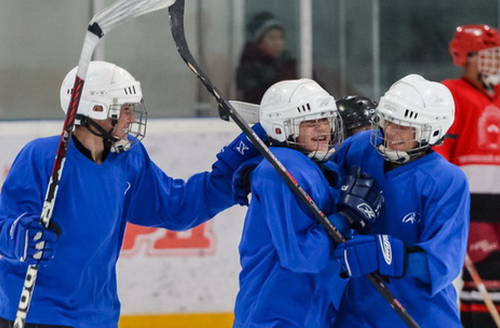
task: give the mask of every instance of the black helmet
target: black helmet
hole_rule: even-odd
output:
[[[344,125],[346,138],[351,136],[354,134],[354,130],[364,127],[369,127],[376,111],[377,103],[366,97],[355,95],[350,95],[336,100],[336,104],[342,118]]]

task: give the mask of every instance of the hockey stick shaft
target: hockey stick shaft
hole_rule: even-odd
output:
[[[494,321],[497,327],[500,328],[500,316],[485,286],[474,265],[467,253],[466,255],[465,262],[465,266],[472,278],[477,287],[478,290],[482,296],[490,314]]]
[[[73,133],[75,117],[83,89],[84,84],[84,80],[76,76],[72,94],[66,116],[63,126],[63,130],[59,141],[55,159],[46,193],[41,216],[41,222],[45,228],[49,228],[53,209],[56,201],[59,183],[63,170],[68,148]],[[38,267],[33,265],[29,265],[26,274],[19,304],[14,324],[14,328],[23,328],[25,324],[26,318],[30,307],[38,272]]]
[[[158,10],[166,8],[176,1],[174,0],[121,0],[111,5],[95,15],[90,22],[84,41],[79,61],[72,94],[63,125],[62,133],[59,140],[55,158],[44,201],[40,219],[45,228],[49,228],[53,210],[57,196],[58,189],[74,127],[75,118],[79,105],[90,61],[94,50],[100,39],[106,34],[117,26],[134,17]],[[33,265],[29,265],[26,274],[13,328],[24,328],[28,312],[30,307],[38,272],[38,267]]]
[[[346,240],[339,231],[319,208],[308,194],[302,188],[297,181],[243,119],[241,116],[222,95],[200,68],[192,56],[186,41],[184,30],[184,0],[177,0],[175,4],[169,7],[169,14],[172,34],[180,55],[192,72],[197,76],[207,89],[216,99],[222,112],[221,119],[228,120],[230,116],[263,156],[267,159],[297,196],[312,212],[336,243],[340,243]],[[407,325],[412,328],[418,328],[418,325],[401,304],[390,291],[382,280],[378,276],[371,274],[368,279],[376,288]]]

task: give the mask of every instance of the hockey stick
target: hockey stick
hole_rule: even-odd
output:
[[[94,50],[100,39],[106,34],[119,25],[135,17],[151,12],[166,8],[174,3],[176,0],[121,0],[111,5],[95,15],[90,22],[85,38],[79,61],[75,80],[73,90],[63,126],[63,130],[59,142],[41,214],[41,222],[45,228],[49,228],[53,210],[55,203],[60,180],[63,170],[68,148],[70,143],[74,128],[75,116],[77,112],[90,61]],[[23,328],[26,320],[27,314],[29,310],[38,272],[38,267],[33,265],[29,265],[27,270],[22,292],[14,324],[14,328]]]
[[[500,316],[492,300],[489,295],[487,290],[474,265],[467,253],[466,255],[465,262],[465,266],[472,278],[477,287],[478,290],[482,296],[487,307],[497,327],[500,328]]]
[[[229,102],[234,109],[239,113],[246,123],[253,124],[259,123],[260,122],[259,111],[260,107],[259,105],[245,102],[233,100],[229,100]]]
[[[323,225],[330,236],[338,243],[344,242],[345,239],[336,227],[332,224],[328,218],[318,207],[307,193],[302,188],[291,174],[275,156],[233,107],[221,94],[199,67],[197,63],[192,56],[186,41],[184,29],[184,14],[185,0],[177,0],[175,4],[169,7],[169,12],[171,31],[179,53],[182,58],[194,74],[199,78],[206,88],[216,99],[219,105],[219,112],[222,119],[227,120],[232,119],[240,128],[248,138],[265,158],[269,161],[292,190],[306,205],[314,214],[318,221]],[[368,276],[370,281],[382,295],[389,304],[398,314],[407,325],[412,328],[418,328],[419,326],[387,287],[382,279],[373,273]]]

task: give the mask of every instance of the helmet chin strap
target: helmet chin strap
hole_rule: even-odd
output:
[[[485,87],[489,92],[493,92],[494,89],[496,85],[500,84],[500,74],[488,74],[480,73],[480,78],[483,83],[483,84]]]
[[[382,145],[381,144],[378,148],[381,155],[382,153],[386,159],[387,160],[394,163],[399,164],[404,164],[410,161],[411,157],[411,156],[408,152],[404,151],[398,151],[390,150],[386,147]]]
[[[422,147],[418,147],[417,149],[413,149],[409,151],[400,151],[390,150],[386,147],[382,145],[378,146],[379,153],[383,155],[385,159],[393,163],[401,165],[407,163],[411,161],[419,158],[426,154],[433,145],[426,144],[426,146]]]
[[[116,141],[111,144],[111,152],[122,153],[130,149],[131,145],[129,141],[127,140],[115,138]]]
[[[121,140],[128,144],[128,141],[117,138],[110,133],[112,131],[108,131],[101,126],[89,117],[79,114],[77,114],[75,118],[80,120],[80,125],[84,127],[94,135],[102,138],[103,140],[104,147],[111,150],[112,152],[116,152],[120,153],[126,150],[124,145],[120,144]],[[94,131],[92,128],[93,128],[99,132]]]
[[[307,158],[309,158],[316,162],[323,162],[327,160],[335,153],[336,149],[333,147],[330,149],[326,151],[309,151],[309,152],[302,149],[296,145],[293,145],[286,142],[281,142],[274,139],[269,138],[270,146],[278,147],[282,147],[294,149],[299,151],[303,153],[309,157]],[[293,137],[292,140],[296,140]]]
[[[307,155],[309,158],[315,161],[319,162],[323,162],[327,160],[334,154],[336,150],[335,148],[332,148],[327,151],[317,151],[309,152]]]

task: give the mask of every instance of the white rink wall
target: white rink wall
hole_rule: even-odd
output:
[[[123,315],[232,312],[234,301],[238,288],[237,276],[239,271],[238,246],[246,207],[236,206],[218,215],[215,219],[204,225],[188,232],[176,233],[161,229],[128,227],[121,258],[118,264],[119,290]],[[171,177],[187,179],[194,173],[209,170],[215,159],[215,154],[240,132],[236,124],[214,119],[149,119],[147,134],[143,141],[153,161],[158,165]],[[0,123],[0,180],[2,184],[16,154],[28,141],[38,137],[60,134],[62,129],[62,121],[13,121]]]

